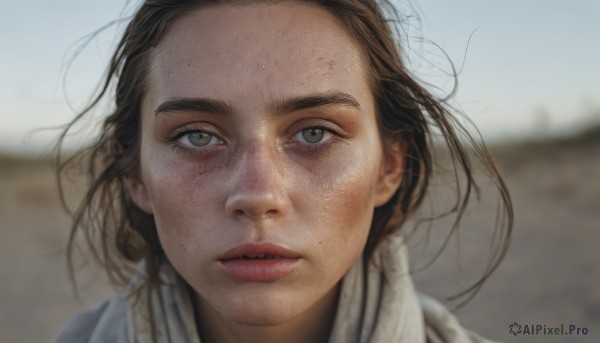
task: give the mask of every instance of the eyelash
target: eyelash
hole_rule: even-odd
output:
[[[323,130],[332,134],[332,137],[327,141],[313,144],[301,143],[303,149],[310,152],[325,152],[329,150],[337,143],[341,142],[342,135],[337,131],[325,126],[315,125],[317,126],[311,126],[303,128],[297,132],[294,136],[304,130],[311,129],[319,129]]]
[[[222,141],[217,135],[208,130],[194,129],[183,127],[172,132],[166,139],[172,151],[177,152],[190,153],[197,153],[201,152],[206,153],[206,149],[203,147],[191,148],[185,147],[178,143],[178,142],[184,135],[199,132],[203,132],[215,136]],[[341,142],[343,137],[338,131],[328,127],[320,125],[316,125],[314,126],[310,126],[303,128],[297,132],[294,136],[298,133],[308,129],[320,129],[332,134],[332,137],[328,141],[324,142],[311,144],[309,143],[301,143],[297,141],[306,152],[325,152],[329,150],[337,143]]]
[[[192,133],[201,132],[218,137],[219,136],[207,130],[197,129],[191,129],[186,127],[182,127],[177,129],[167,136],[167,141],[170,147],[173,152],[179,152],[188,154],[197,153],[202,153],[206,154],[208,152],[203,147],[191,148],[185,147],[181,145],[178,141],[184,136]]]

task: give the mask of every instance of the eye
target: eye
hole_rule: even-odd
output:
[[[302,142],[310,144],[316,144],[328,140],[333,134],[328,130],[324,128],[318,127],[310,127],[312,128],[307,128],[300,131],[294,136],[295,139]]]
[[[177,141],[183,145],[188,147],[195,148],[207,146],[211,145],[222,144],[222,141],[214,135],[203,131],[192,131],[181,134],[178,138]]]

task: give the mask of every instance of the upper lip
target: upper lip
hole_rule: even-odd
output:
[[[300,258],[300,255],[295,252],[294,251],[283,246],[267,242],[259,242],[257,243],[245,243],[234,247],[226,252],[217,259],[220,260],[229,260],[242,258],[246,255],[250,256],[261,255],[275,256],[283,258]]]

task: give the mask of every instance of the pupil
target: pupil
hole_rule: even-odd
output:
[[[212,136],[204,132],[194,132],[188,134],[188,138],[191,144],[195,146],[203,146],[207,145],[210,141]]]
[[[324,135],[324,130],[319,128],[309,128],[311,129],[307,129],[303,130],[302,134],[305,140],[310,143],[317,143],[321,141]]]

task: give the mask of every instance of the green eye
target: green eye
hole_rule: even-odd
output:
[[[188,142],[192,145],[200,147],[201,146],[205,146],[209,144],[213,136],[207,133],[203,132],[192,132],[187,135]]]
[[[194,148],[203,147],[211,145],[220,144],[221,142],[216,136],[203,131],[194,131],[183,134],[179,139],[179,142],[184,145],[190,147]]]
[[[321,142],[325,136],[326,132],[324,129],[316,127],[312,128],[308,128],[301,131],[302,138],[307,142],[313,144]]]

